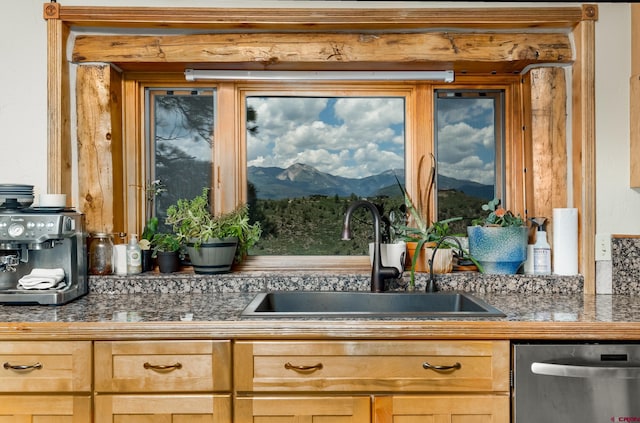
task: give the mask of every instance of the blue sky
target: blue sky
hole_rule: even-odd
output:
[[[273,97],[251,97],[247,101],[257,112],[258,134],[248,136],[248,166],[273,166],[285,168],[295,163],[303,163],[314,167],[323,172],[353,178],[359,178],[380,173],[386,170],[404,168],[404,98],[361,98]]]
[[[346,177],[358,178],[380,173],[386,170],[404,168],[404,100],[400,98],[382,98],[251,97],[247,101],[257,112],[258,134],[248,136],[248,166],[272,166],[285,168],[295,163],[303,163],[314,167],[323,172]],[[493,100],[485,98],[441,103],[439,110],[439,118],[442,125],[439,132],[440,146],[438,150],[439,172],[445,176],[493,184],[494,173],[493,150],[493,140]]]

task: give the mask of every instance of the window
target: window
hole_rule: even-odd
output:
[[[155,185],[160,187],[161,191],[155,190],[148,186],[146,192],[147,207],[151,210],[151,214],[157,216],[162,226],[166,215],[166,209],[179,198],[192,198],[202,192],[202,188],[211,186],[214,139],[215,105],[215,91],[210,89],[199,89],[187,90],[183,88],[171,89],[149,89],[145,89],[146,117],[147,185],[151,185],[155,181]]]
[[[355,92],[353,96],[330,97],[318,96],[312,97],[263,95],[246,97],[247,118],[246,123],[248,200],[253,218],[261,222],[263,234],[260,242],[251,253],[259,255],[342,255],[367,254],[371,233],[370,217],[360,214],[351,243],[340,240],[344,211],[354,199],[365,198],[377,205],[386,216],[393,210],[398,217],[403,200],[397,181],[404,182],[405,152],[405,98],[384,96],[364,97]],[[386,239],[391,237],[390,228],[387,224]]]
[[[437,194],[437,218],[440,220],[458,216],[466,217],[463,221],[454,223],[457,232],[464,233],[464,227],[468,225],[473,218],[483,214],[481,205],[494,198],[505,199],[504,120],[504,90],[482,90],[440,89],[435,91],[435,134],[437,174],[436,184]]]
[[[397,181],[410,187],[415,180],[426,182],[415,164],[418,156],[433,156],[437,163],[436,199],[432,199],[436,211],[431,218],[445,219],[454,215],[467,218],[454,227],[455,232],[464,234],[466,224],[481,213],[480,208],[509,182],[503,159],[506,149],[504,141],[505,88],[465,88],[463,83],[447,89],[428,84],[412,86],[374,83],[327,87],[294,87],[275,84],[212,84],[208,87],[190,87],[183,82],[171,88],[145,87],[148,122],[147,179],[166,181],[166,192],[156,198],[153,211],[162,219],[167,207],[179,198],[190,198],[200,193],[203,186],[211,186],[220,198],[232,196],[248,203],[252,220],[262,222],[263,238],[250,253],[253,257],[302,256],[357,256],[366,254],[371,237],[371,218],[366,210],[360,210],[354,220],[354,241],[344,242],[340,238],[343,217],[348,204],[357,198],[366,198],[378,205],[383,214],[383,239],[394,239],[391,224],[402,220],[402,197]],[[415,128],[413,121],[433,121],[433,127]],[[417,96],[417,90],[427,90],[431,96]],[[234,117],[216,122],[218,115]],[[225,99],[240,97],[240,102],[221,100]],[[433,103],[417,99],[433,98]]]

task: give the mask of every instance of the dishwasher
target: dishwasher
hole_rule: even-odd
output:
[[[513,345],[513,423],[564,423],[569,422],[592,423],[619,422],[640,422],[640,344],[600,343],[519,343]]]

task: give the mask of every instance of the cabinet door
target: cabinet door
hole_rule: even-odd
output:
[[[203,341],[95,341],[95,390],[99,392],[159,392],[229,391],[231,387],[231,349],[229,341]]]
[[[432,396],[379,396],[374,398],[374,423],[509,423],[510,413],[509,396],[505,395],[454,395]]]
[[[27,422],[50,423],[85,423],[91,421],[91,396],[80,396],[26,395],[22,396],[8,395],[0,395],[0,423],[23,423]]]
[[[370,397],[354,397],[350,396],[328,397],[244,397],[236,398],[235,405],[235,416],[234,423],[292,423],[309,422],[336,423],[367,423],[371,421],[370,413],[371,405]]]
[[[0,343],[0,392],[91,392],[91,363],[92,357],[90,341],[9,341]]]
[[[231,423],[231,399],[229,395],[122,395],[99,395],[95,397],[95,423],[155,423],[159,422],[168,423]]]

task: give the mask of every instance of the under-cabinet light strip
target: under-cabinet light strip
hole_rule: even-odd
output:
[[[418,80],[441,81],[449,83],[454,82],[454,71],[450,70],[440,71],[253,71],[231,70],[207,70],[185,69],[185,76],[187,81],[210,80],[311,80],[350,80],[354,81],[379,80],[393,81],[414,80]]]

